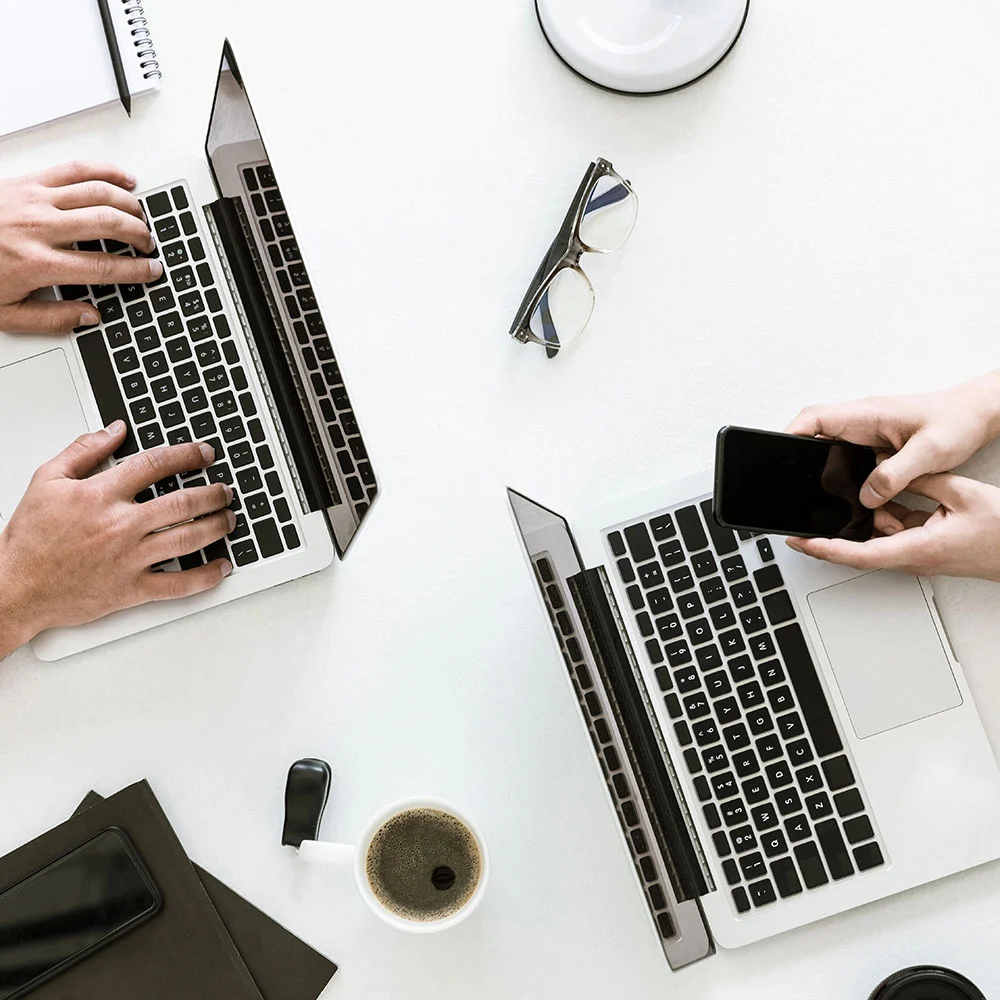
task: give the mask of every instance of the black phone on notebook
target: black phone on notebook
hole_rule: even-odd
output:
[[[0,894],[0,1000],[17,1000],[153,917],[163,905],[160,892],[124,830],[109,826],[95,837],[37,871]]]
[[[803,537],[834,537],[863,542],[873,536],[874,513],[860,503],[860,489],[877,464],[873,448],[847,442],[728,426],[719,430],[717,438],[714,493],[714,518],[724,527]]]

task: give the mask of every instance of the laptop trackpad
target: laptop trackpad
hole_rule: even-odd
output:
[[[9,519],[36,469],[68,446],[74,438],[87,431],[87,425],[64,352],[60,347],[42,354],[0,368],[0,522]]]
[[[915,578],[898,573],[879,571],[809,594],[808,600],[857,736],[862,739],[959,706],[963,701],[921,587]]]

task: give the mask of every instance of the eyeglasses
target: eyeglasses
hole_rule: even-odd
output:
[[[559,231],[531,282],[510,331],[511,336],[523,343],[534,343],[545,347],[549,359],[577,339],[586,327],[593,311],[595,298],[592,285],[579,263],[584,252],[609,253],[621,248],[631,234],[637,215],[638,201],[629,181],[623,179],[606,159],[598,158],[587,170]]]

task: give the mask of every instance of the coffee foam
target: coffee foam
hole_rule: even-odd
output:
[[[418,922],[441,921],[461,911],[473,897],[482,877],[482,855],[476,838],[461,821],[446,812],[431,808],[409,809],[389,819],[374,835],[366,852],[365,867],[369,887],[380,904],[396,916]],[[442,877],[442,870],[450,870],[455,878]]]

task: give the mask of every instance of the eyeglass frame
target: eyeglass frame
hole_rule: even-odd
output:
[[[622,182],[632,197],[636,197],[630,182],[619,174],[608,160],[598,157],[589,167],[580,184],[557,234],[530,282],[510,330],[510,336],[521,343],[532,343],[545,347],[548,358],[556,357],[562,345],[553,347],[552,343],[539,337],[530,330],[530,322],[543,296],[559,272],[566,268],[572,268],[586,280],[593,297],[594,293],[590,280],[579,265],[584,253],[609,253],[621,248],[606,250],[590,247],[582,241],[579,234],[584,212],[594,189],[601,178],[612,175]]]

